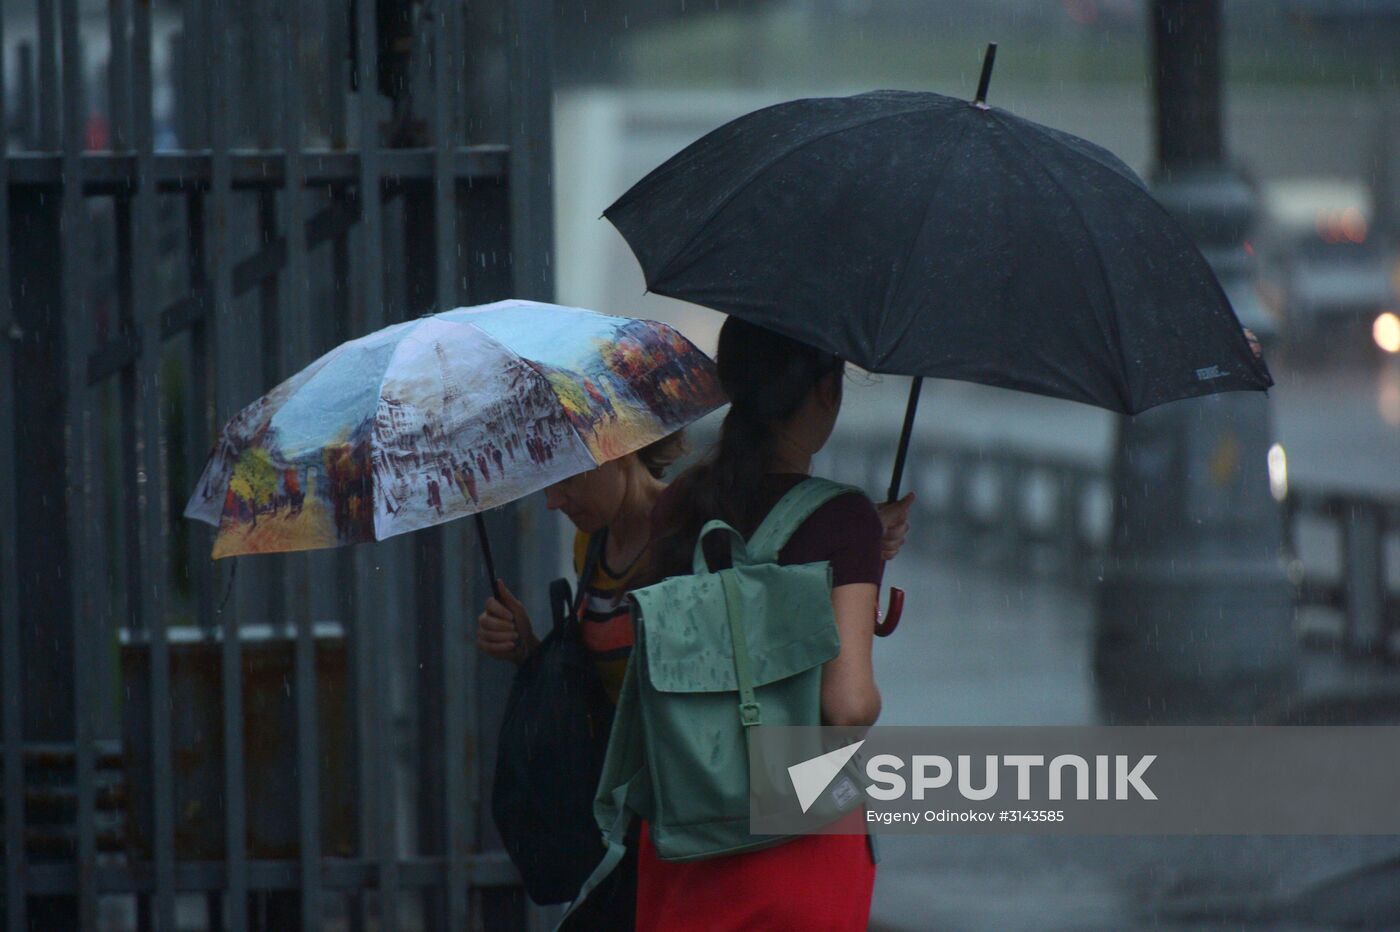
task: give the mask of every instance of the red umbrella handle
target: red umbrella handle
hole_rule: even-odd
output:
[[[882,637],[886,637],[893,633],[898,625],[901,617],[904,604],[904,591],[897,587],[890,587],[887,609],[882,620],[877,609],[877,617],[875,627],[875,635]]]

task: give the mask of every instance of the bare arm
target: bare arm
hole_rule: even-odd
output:
[[[874,724],[881,710],[881,698],[874,679],[872,660],[873,627],[879,587],[872,583],[854,583],[835,587],[832,591],[832,600],[841,646],[838,656],[824,665],[821,688],[821,703],[823,722],[830,725],[867,726]]]

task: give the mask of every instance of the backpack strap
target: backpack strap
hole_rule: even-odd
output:
[[[772,509],[748,541],[748,554],[752,563],[776,562],[779,553],[796,530],[820,507],[837,496],[851,492],[865,494],[860,488],[817,477],[809,477],[789,490]]]
[[[715,531],[726,531],[731,540],[731,565],[745,565],[750,562],[747,544],[737,530],[720,519],[712,519],[705,524],[697,538],[693,556],[693,574],[700,575],[711,572],[703,546],[707,535]]]
[[[739,708],[741,721],[746,733],[750,726],[761,724],[760,706],[755,697],[752,669],[743,617],[742,605],[737,588],[738,584],[733,572],[719,573],[726,601],[726,613],[730,631],[739,696]]]

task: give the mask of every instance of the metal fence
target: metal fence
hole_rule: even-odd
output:
[[[524,923],[523,894],[490,824],[486,773],[509,671],[477,661],[468,633],[483,589],[464,528],[451,525],[393,541],[328,552],[210,562],[211,532],[179,516],[220,424],[255,397],[343,339],[438,308],[515,296],[549,298],[549,7],[541,0],[466,5],[458,0],[208,0],[193,2],[41,0],[5,4],[0,36],[0,498],[0,732],[3,736],[4,928],[177,928],[511,928]],[[492,515],[504,572],[554,565],[549,535],[530,529],[527,512]]]
[[[944,557],[1016,574],[1034,573],[1088,586],[1100,578],[1111,517],[1111,484],[1105,468],[1077,459],[1002,446],[978,446],[921,439],[910,450],[903,487],[917,494],[915,539]],[[1380,496],[1290,487],[1282,501],[1285,534],[1284,549],[1298,607],[1312,610],[1301,631],[1307,644],[1340,649],[1354,656],[1400,660],[1400,500]],[[893,458],[893,444],[874,445],[862,440],[839,440],[823,451],[817,469],[876,490],[887,484]]]

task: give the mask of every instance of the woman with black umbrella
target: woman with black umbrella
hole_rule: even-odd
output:
[[[702,463],[680,475],[658,501],[653,516],[653,579],[689,573],[698,534],[706,522],[719,517],[748,538],[787,491],[807,479],[813,458],[829,438],[841,405],[844,362],[839,357],[731,316],[721,330],[716,360],[720,382],[732,403],[715,448]],[[802,835],[776,846],[733,855],[686,862],[662,861],[643,826],[638,859],[637,927],[652,930],[777,929],[863,929],[867,927],[875,869],[862,809],[845,816],[851,834]],[[830,563],[833,576],[832,600],[840,641],[840,653],[822,667],[820,699],[825,724],[869,727],[880,714],[881,701],[872,666],[873,619],[883,570],[881,516],[868,497],[847,492],[819,507],[794,533],[779,553],[779,564]],[[724,566],[728,558],[726,542],[712,534],[711,567]]]

